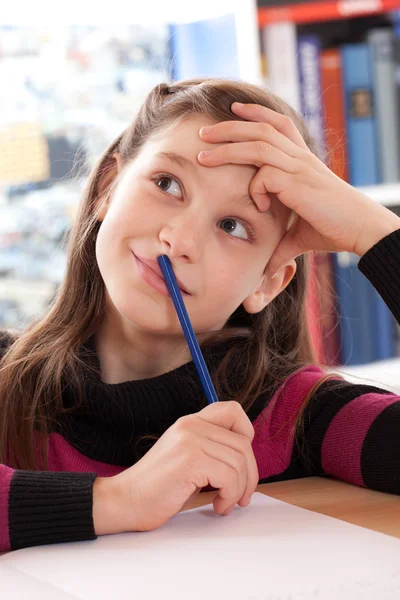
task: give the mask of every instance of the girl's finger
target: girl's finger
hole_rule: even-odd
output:
[[[237,487],[235,491],[237,493],[236,502],[232,503],[233,504],[240,501],[245,496],[251,496],[251,493],[255,490],[248,490],[247,464],[244,455],[229,446],[222,445],[210,440],[207,440],[203,447],[203,451],[207,456],[225,464],[236,472],[237,476]]]
[[[249,192],[261,212],[267,211],[271,204],[271,194],[277,196],[278,200],[288,208],[294,211],[299,210],[302,198],[297,194],[292,194],[291,192],[296,184],[295,174],[285,172],[280,169],[270,165],[263,165],[257,172],[252,179],[249,186]],[[284,193],[289,190],[289,193]]]
[[[224,144],[212,150],[200,152],[198,156],[199,161],[205,166],[211,167],[226,164],[251,164],[260,167],[266,164],[280,169],[285,172],[291,173],[295,173],[299,166],[299,160],[292,157],[275,147],[265,142],[259,141],[243,142]]]
[[[249,194],[253,199],[257,206],[260,212],[266,212],[270,208],[271,204],[271,199],[270,192],[273,192],[267,187],[267,183],[264,174],[267,165],[262,166],[256,174],[252,179],[250,183],[249,190]],[[274,218],[274,215],[271,211],[271,214]]]
[[[208,423],[206,428],[202,427],[202,435],[206,436],[208,442],[213,442],[218,444],[222,453],[222,445],[240,454],[245,457],[247,479],[244,493],[240,501],[241,505],[245,506],[254,492],[259,480],[259,475],[257,463],[255,458],[250,439],[243,435],[235,433],[224,428],[211,423]]]
[[[286,136],[281,133],[272,125],[267,123],[236,121],[223,121],[212,126],[200,128],[200,134],[203,140],[212,143],[248,141],[255,141],[260,140],[274,146],[292,157],[300,157],[303,150]]]
[[[230,431],[246,436],[252,442],[255,434],[254,427],[249,418],[239,403],[235,401],[225,401],[211,404],[207,406],[194,415],[191,415],[178,419],[177,423],[183,423],[189,419],[201,419],[209,423],[225,428]]]
[[[310,151],[303,138],[293,121],[289,116],[280,114],[269,108],[256,104],[242,104],[235,102],[231,105],[231,111],[247,121],[252,121],[269,123],[281,133],[301,148]]]
[[[233,468],[219,459],[205,453],[203,464],[204,466],[204,471],[207,475],[209,485],[219,490],[213,502],[215,511],[219,514],[224,514],[225,511],[236,504],[241,497],[242,493],[238,476],[238,472]]]

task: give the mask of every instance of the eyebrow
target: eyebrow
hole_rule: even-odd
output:
[[[249,207],[253,206],[257,212],[258,215],[265,217],[265,219],[269,221],[271,220],[276,221],[276,216],[269,208],[267,211],[261,212],[258,208],[252,197],[247,193],[236,195],[229,200],[234,204],[239,204],[244,206]],[[187,158],[179,154],[172,152],[160,152],[155,155],[156,158],[162,158],[170,161],[176,164],[182,168],[190,168],[192,171],[195,167],[193,162]]]

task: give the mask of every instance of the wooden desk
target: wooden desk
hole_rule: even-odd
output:
[[[400,538],[400,496],[375,491],[363,488],[334,479],[314,477],[259,485],[257,491],[282,501],[376,531]],[[216,492],[207,492],[201,494],[188,505],[185,510],[212,503]]]

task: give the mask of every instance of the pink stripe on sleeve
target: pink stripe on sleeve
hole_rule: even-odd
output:
[[[267,408],[258,416],[254,423],[255,435],[253,442],[253,448],[259,471],[259,478],[262,479],[279,474],[289,467],[291,460],[294,442],[294,421],[301,405],[308,392],[325,374],[317,365],[309,365],[293,373],[276,392]]]
[[[359,396],[341,408],[332,420],[326,432],[321,451],[321,464],[325,473],[360,486],[365,486],[361,472],[361,455],[365,438],[372,424],[382,411],[394,403],[399,402],[400,398],[393,394],[385,394],[369,393]]]
[[[9,501],[9,494],[11,481],[13,476],[14,470],[4,465],[0,465],[0,550],[1,552],[10,550],[9,523],[8,515]]]
[[[68,443],[59,433],[52,433],[48,435],[49,443],[49,471],[95,472],[99,477],[107,477],[115,475],[123,471],[127,468],[98,461],[85,456]]]

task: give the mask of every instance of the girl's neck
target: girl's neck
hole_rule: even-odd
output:
[[[108,327],[104,322],[95,335],[95,345],[99,361],[102,380],[106,383],[117,384],[126,381],[140,380],[155,377],[173,370],[190,361],[191,357],[185,338],[167,341],[160,336],[143,336],[143,332],[139,332],[138,335],[126,335],[115,328]]]

